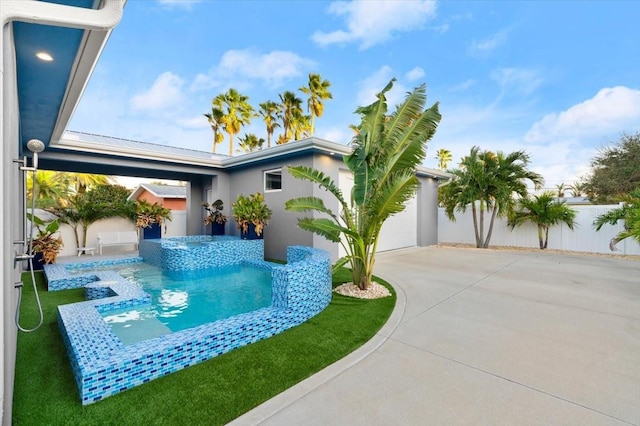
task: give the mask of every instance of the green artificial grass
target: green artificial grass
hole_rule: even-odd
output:
[[[43,327],[32,333],[19,333],[18,339],[13,416],[13,425],[128,425],[225,424],[345,356],[367,342],[384,325],[392,311],[396,300],[395,292],[385,281],[376,279],[391,290],[392,297],[370,300],[348,298],[334,293],[331,304],[322,312],[305,323],[265,340],[244,347],[105,399],[89,406],[82,406],[57,323],[57,305],[84,301],[84,289],[46,292],[43,274],[38,273],[36,277],[45,315]],[[29,275],[25,274],[25,285],[21,313],[21,324],[28,329],[38,323],[38,315]],[[351,280],[349,270],[342,270],[333,275],[334,286]]]

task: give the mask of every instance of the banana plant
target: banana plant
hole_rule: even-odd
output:
[[[418,187],[416,168],[425,158],[427,142],[431,139],[441,118],[437,103],[425,110],[426,90],[424,84],[408,93],[403,103],[397,106],[395,111],[388,115],[386,93],[392,88],[395,78],[377,95],[377,101],[368,106],[358,108],[355,112],[361,116],[361,122],[351,143],[353,151],[342,159],[354,176],[354,185],[348,200],[333,180],[322,172],[306,166],[292,166],[287,169],[293,177],[311,182],[328,191],[337,199],[340,209],[339,213],[332,211],[319,197],[304,197],[288,200],[285,205],[286,210],[297,212],[316,212],[315,217],[298,218],[298,227],[320,235],[333,242],[340,243],[347,254],[335,264],[336,268],[348,264],[352,273],[353,283],[363,290],[370,286],[374,267],[376,250],[381,228],[387,218],[404,210],[406,204],[415,194]]]

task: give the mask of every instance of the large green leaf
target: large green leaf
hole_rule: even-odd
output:
[[[340,242],[340,233],[345,231],[345,229],[329,219],[323,218],[318,219],[306,218],[298,219],[298,226],[302,229],[318,234],[333,242]]]
[[[322,172],[306,166],[288,166],[289,173],[295,178],[306,180],[318,184],[321,188],[325,188],[335,196],[339,200],[341,204],[345,204],[343,196],[339,188],[330,177],[326,175]]]

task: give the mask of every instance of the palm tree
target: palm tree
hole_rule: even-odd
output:
[[[71,186],[71,190],[77,194],[82,194],[94,187],[101,185],[111,184],[114,180],[114,178],[110,176],[96,174],[65,172],[61,172],[57,174],[56,179],[60,179],[62,181],[66,181]]]
[[[35,181],[37,198],[36,199],[36,207],[41,208],[51,207],[58,204],[61,200],[65,200],[70,194],[69,183],[58,178],[59,172],[44,170],[38,170],[36,174]],[[32,197],[34,184],[33,179],[33,174],[29,172],[27,180],[27,192],[28,204],[30,207]]]
[[[233,156],[233,142],[235,135],[239,133],[242,126],[249,124],[252,117],[255,116],[255,111],[248,102],[248,96],[242,95],[231,87],[226,93],[219,95],[213,99],[212,103],[213,107],[222,110],[221,122],[224,130],[229,136],[229,155]]]
[[[293,117],[291,124],[291,131],[294,140],[299,140],[306,137],[310,136],[311,126],[311,116],[309,115],[300,114]]]
[[[277,122],[278,116],[277,116],[279,107],[277,103],[273,101],[267,101],[259,104],[260,108],[258,112],[266,126],[267,136],[267,147],[269,148],[271,145],[271,138],[275,130],[275,128],[281,125]]]
[[[610,243],[610,248],[613,252],[617,244],[625,239],[630,238],[640,244],[640,187],[623,197],[623,205],[604,214],[597,217],[594,223],[597,232],[606,224],[614,225],[620,220],[624,221],[624,229],[613,238]]]
[[[211,127],[213,132],[213,136],[212,151],[215,155],[217,145],[222,142],[224,138],[221,132],[222,119],[224,114],[222,110],[216,107],[212,107],[211,113],[205,113],[203,114],[207,119]]]
[[[574,229],[577,212],[566,205],[564,200],[560,201],[556,198],[554,193],[550,191],[546,191],[532,198],[526,197],[518,200],[517,207],[509,216],[508,225],[512,230],[516,227],[528,222],[531,222],[537,225],[538,230],[539,248],[546,249],[548,244],[549,228],[563,221],[572,231]]]
[[[246,153],[253,152],[257,150],[261,150],[265,141],[263,138],[259,138],[254,134],[245,134],[244,138],[240,138],[240,143],[239,148],[240,146],[241,151]]]
[[[557,195],[558,198],[564,198],[565,196],[565,190],[569,188],[563,183],[559,183],[561,184],[556,185]]]
[[[292,91],[286,91],[279,95],[280,101],[279,110],[277,114],[282,123],[283,135],[278,140],[279,144],[288,142],[292,136],[292,128],[295,123],[297,118],[303,115],[302,104],[302,100],[296,96]]]
[[[60,204],[46,210],[57,216],[60,223],[65,223],[73,229],[74,233],[76,248],[85,247],[87,242],[87,232],[91,224],[101,219],[114,216],[130,218],[135,211],[135,203],[127,199],[131,192],[122,186],[109,184],[100,184],[83,193],[78,193],[68,197],[64,205]]]
[[[574,182],[571,186],[570,184],[568,188],[571,192],[573,197],[579,197],[586,193],[587,187],[587,185],[583,182]]]
[[[446,170],[449,163],[452,159],[452,156],[450,151],[446,149],[443,148],[436,151],[436,157],[434,158],[438,159],[438,168],[442,170]]]
[[[310,134],[314,135],[314,128],[315,116],[319,117],[323,116],[324,106],[323,100],[332,99],[332,95],[329,91],[330,83],[328,80],[321,80],[321,76],[318,74],[311,74],[310,72],[309,77],[308,86],[304,86],[299,89],[302,93],[308,95],[307,106],[311,115],[310,130]]]
[[[473,147],[469,155],[463,158],[459,168],[451,171],[454,177],[449,185],[442,187],[442,201],[445,207],[445,212],[450,220],[455,221],[454,211],[465,212],[469,205],[471,206],[477,248],[488,248],[496,216],[505,217],[514,208],[514,195],[518,195],[523,198],[527,196],[527,187],[525,181],[531,181],[537,189],[543,182],[542,176],[527,169],[530,157],[522,151],[518,151],[505,155],[501,152],[482,151],[477,147]],[[485,212],[490,213],[489,226],[485,236],[484,226],[485,220]]]
[[[358,127],[359,132],[352,140],[352,153],[344,157],[345,164],[353,172],[354,182],[351,201],[347,202],[339,188],[331,178],[320,171],[304,166],[288,167],[290,174],[294,177],[312,182],[333,194],[340,206],[340,214],[335,213],[324,205],[323,199],[316,197],[306,197],[288,200],[285,204],[287,210],[298,212],[312,211],[329,217],[308,217],[297,220],[300,227],[343,245],[347,255],[336,263],[336,267],[349,263],[353,282],[362,289],[368,288],[371,283],[377,245],[381,228],[387,218],[404,210],[406,202],[413,197],[418,187],[418,181],[415,175],[417,166],[425,159],[426,144],[434,134],[441,117],[438,111],[438,103],[425,110],[426,96],[425,85],[421,85],[408,94],[404,102],[392,114],[387,115],[386,93],[391,89],[395,78],[377,96],[378,100],[371,105],[355,110],[361,117],[361,123]]]

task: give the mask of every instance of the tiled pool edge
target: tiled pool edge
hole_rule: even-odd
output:
[[[128,293],[122,278],[116,279],[108,274],[104,277],[115,282],[113,290],[118,296],[60,306],[58,320],[83,405],[90,404],[143,383],[179,370],[248,344],[267,338],[304,322],[326,308],[331,299],[331,271],[330,256],[326,251],[300,246],[290,246],[287,251],[288,264],[280,265],[258,260],[246,261],[251,264],[271,269],[273,280],[272,303],[270,307],[160,337],[128,346],[124,346],[101,317],[99,311],[110,310],[114,302],[120,307],[148,302],[139,294]]]

